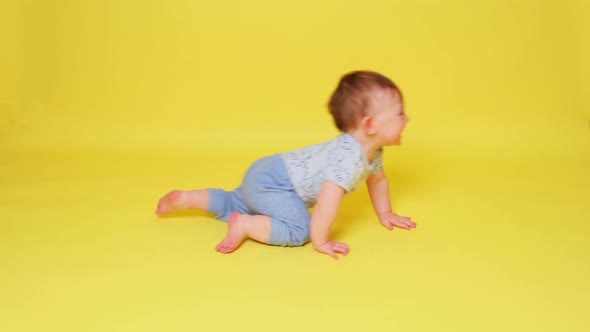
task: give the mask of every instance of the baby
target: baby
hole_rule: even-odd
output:
[[[343,75],[329,102],[329,110],[337,127],[342,133],[334,139],[297,150],[259,159],[247,171],[240,186],[231,192],[220,189],[206,189],[186,191],[174,190],[160,199],[156,214],[162,215],[186,209],[197,209],[214,214],[217,219],[228,223],[228,234],[216,247],[216,252],[230,253],[237,249],[245,239],[249,238],[267,244],[285,246],[301,246],[311,240],[315,250],[337,259],[339,254],[347,255],[349,251],[348,245],[330,240],[330,229],[345,194],[353,191],[365,180],[373,206],[381,224],[389,230],[397,227],[409,230],[417,226],[410,218],[393,213],[390,204],[388,182],[382,166],[383,146],[400,145],[400,136],[409,118],[404,112],[401,92],[391,80],[375,72],[367,71],[357,71]],[[310,216],[308,207],[315,207]]]

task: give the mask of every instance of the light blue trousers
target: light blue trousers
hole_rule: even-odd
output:
[[[227,222],[230,215],[235,212],[242,214],[259,215],[266,215],[271,217],[271,231],[268,244],[284,246],[301,246],[309,241],[310,231],[310,215],[305,203],[296,193],[287,172],[286,166],[280,155],[275,155],[270,157],[265,157],[255,162],[247,171],[240,186],[233,191],[229,192],[221,189],[209,189],[210,199],[208,209],[219,220]]]

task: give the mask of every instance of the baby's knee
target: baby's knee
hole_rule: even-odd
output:
[[[271,232],[268,244],[283,246],[301,246],[308,242],[310,238],[309,228],[303,227],[296,225],[291,225],[282,221],[278,221],[273,219],[271,225]]]
[[[310,238],[309,234],[309,230],[292,230],[291,233],[290,244],[291,242],[290,246],[302,246],[308,242],[309,242]]]

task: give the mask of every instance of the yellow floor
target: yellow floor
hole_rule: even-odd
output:
[[[342,2],[303,1],[289,5],[260,0],[228,4],[175,0],[158,2],[116,1],[7,2],[0,18],[5,48],[0,88],[0,331],[565,331],[590,331],[590,141],[589,74],[586,15],[589,11],[582,1],[566,1],[562,4],[502,1],[384,1]],[[403,90],[410,119],[401,147],[386,148],[385,159],[394,209],[418,222],[417,230],[389,232],[378,224],[365,189],[346,197],[333,230],[334,239],[349,244],[352,253],[336,261],[314,252],[310,245],[299,248],[270,247],[249,241],[230,256],[213,251],[226,232],[226,225],[203,213],[189,212],[158,219],[153,213],[159,197],[172,189],[237,186],[247,166],[256,158],[329,139],[336,134],[324,105],[340,74],[353,69],[375,69],[393,78]]]

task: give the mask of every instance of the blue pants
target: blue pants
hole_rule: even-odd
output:
[[[300,246],[309,241],[310,231],[310,215],[305,203],[296,193],[287,172],[286,166],[279,154],[269,157],[265,157],[257,161],[249,168],[244,177],[241,186],[230,192],[219,189],[209,189],[209,201],[208,212],[214,214],[217,219],[226,222],[231,214],[235,212],[252,215],[268,215],[271,219],[271,230],[268,244],[284,246]]]

